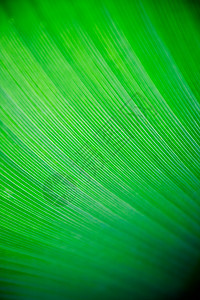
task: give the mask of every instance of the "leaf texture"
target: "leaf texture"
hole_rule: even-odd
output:
[[[200,54],[199,5],[197,1],[130,1],[126,0],[50,1],[45,0],[23,1],[4,1],[0,5],[0,62],[1,140],[0,263],[0,293],[4,299],[173,299],[181,294],[187,285],[200,256],[200,139],[199,135],[200,111]]]

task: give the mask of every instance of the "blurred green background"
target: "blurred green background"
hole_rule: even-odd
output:
[[[200,17],[200,7],[197,1],[130,1],[126,0],[50,1],[45,0],[13,1],[7,0],[0,3],[0,78],[1,124],[0,253],[0,294],[2,299],[178,299],[196,279],[195,271],[200,255],[200,140],[199,136],[200,110]]]

